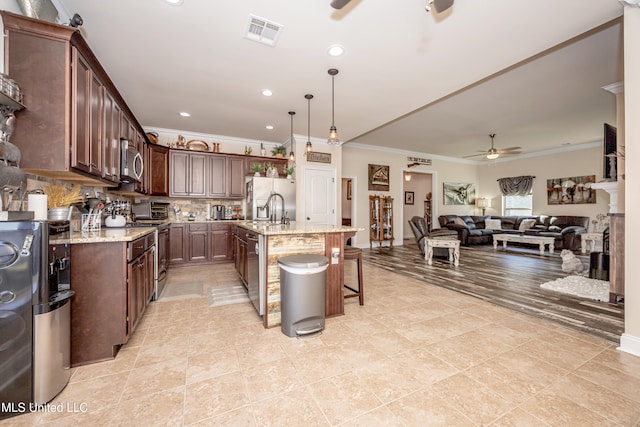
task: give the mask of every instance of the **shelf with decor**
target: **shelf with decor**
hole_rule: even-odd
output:
[[[432,207],[431,200],[429,199],[424,201],[424,217],[426,224],[427,228],[427,232],[430,233],[432,230]]]
[[[393,227],[393,198],[389,196],[385,197],[381,196],[370,196],[370,230],[370,249],[372,249],[375,241],[380,249],[387,243],[389,248],[393,250],[393,242],[394,238]]]

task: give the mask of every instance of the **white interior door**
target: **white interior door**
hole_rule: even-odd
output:
[[[336,225],[336,175],[335,170],[331,169],[305,168],[305,222],[310,223],[318,223],[323,224]]]

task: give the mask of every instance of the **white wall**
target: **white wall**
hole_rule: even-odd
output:
[[[349,143],[342,146],[342,175],[356,176],[358,189],[353,193],[357,195],[357,200],[352,200],[357,206],[356,226],[365,228],[355,236],[359,247],[369,247],[369,236],[368,232],[369,220],[369,195],[378,195],[391,196],[394,200],[393,208],[394,212],[394,245],[402,245],[404,230],[404,225],[409,218],[405,218],[403,210],[405,183],[403,176],[408,164],[407,156],[418,156],[432,159],[432,165],[428,166],[423,165],[412,168],[412,172],[426,172],[434,174],[433,191],[434,210],[440,214],[450,213],[455,214],[473,214],[476,206],[444,206],[442,196],[442,182],[465,182],[474,183],[478,181],[476,167],[473,162],[449,160],[419,153],[414,153],[388,149],[384,150],[353,143]],[[390,192],[368,191],[368,164],[388,165],[390,174]],[[416,192],[416,203],[421,204],[424,199],[425,194]]]
[[[477,192],[477,196],[491,198],[491,207],[486,210],[486,215],[501,215],[501,195],[497,182],[498,178],[528,175],[535,176],[533,188],[533,215],[568,215],[587,216],[593,219],[599,213],[608,214],[609,194],[602,190],[596,190],[596,204],[548,205],[547,200],[547,179],[560,178],[588,175],[596,175],[596,182],[602,181],[603,146],[594,148],[564,152],[544,156],[508,161],[484,163],[478,167],[481,191]]]
[[[533,193],[534,199],[533,214],[572,215],[587,216],[593,219],[598,213],[607,214],[609,199],[607,192],[597,190],[596,204],[548,205],[546,187],[548,179],[587,175],[596,175],[596,181],[602,180],[603,147],[591,145],[587,149],[559,152],[550,155],[513,160],[480,163],[442,159],[423,153],[408,153],[397,150],[384,150],[359,144],[350,143],[343,146],[343,174],[357,177],[357,200],[352,200],[357,206],[356,226],[366,228],[356,236],[361,247],[365,247],[369,241],[368,231],[369,217],[369,195],[378,194],[394,197],[394,245],[402,245],[402,240],[413,236],[406,223],[414,215],[423,215],[423,202],[426,193],[411,184],[421,171],[433,174],[433,208],[436,213],[434,227],[438,227],[437,215],[453,214],[464,215],[481,215],[481,210],[473,205],[443,205],[442,182],[476,183],[476,197],[488,197],[492,199],[492,207],[486,210],[487,215],[501,215],[501,196],[497,182],[497,178],[526,175],[535,175]],[[368,164],[390,165],[390,192],[385,192],[368,190]],[[432,165],[410,168],[414,178],[409,182],[404,181],[403,174],[407,167],[407,156],[417,156],[432,159]],[[404,205],[404,191],[414,191],[415,204],[413,208]]]
[[[624,7],[624,37],[625,79],[624,83],[625,145],[626,159],[625,206],[625,227],[625,331],[621,339],[620,349],[633,354],[640,356],[640,265],[637,261],[640,257],[640,248],[637,243],[640,232],[640,224],[636,219],[640,213],[640,169],[634,166],[640,162],[640,123],[637,119],[640,115],[640,8]]]

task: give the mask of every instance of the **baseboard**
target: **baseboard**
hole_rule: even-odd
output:
[[[622,333],[620,340],[620,345],[617,349],[631,354],[636,356],[640,356],[640,337],[633,336],[626,333]]]

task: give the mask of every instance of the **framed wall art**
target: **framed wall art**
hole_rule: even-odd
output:
[[[596,204],[596,191],[591,188],[591,184],[595,183],[595,175],[584,176],[563,178],[549,179],[547,181],[548,205],[577,204]]]
[[[368,164],[368,190],[379,191],[389,191],[389,166],[383,165],[376,165]]]
[[[444,205],[468,205],[475,204],[475,184],[469,183],[448,183],[446,181],[443,185],[443,189]]]
[[[405,202],[404,200],[405,205],[413,205],[414,203],[414,192],[409,191],[405,191],[404,194]]]
[[[308,152],[306,156],[307,156],[307,161],[311,162],[326,163],[331,163],[331,153],[315,152]]]

